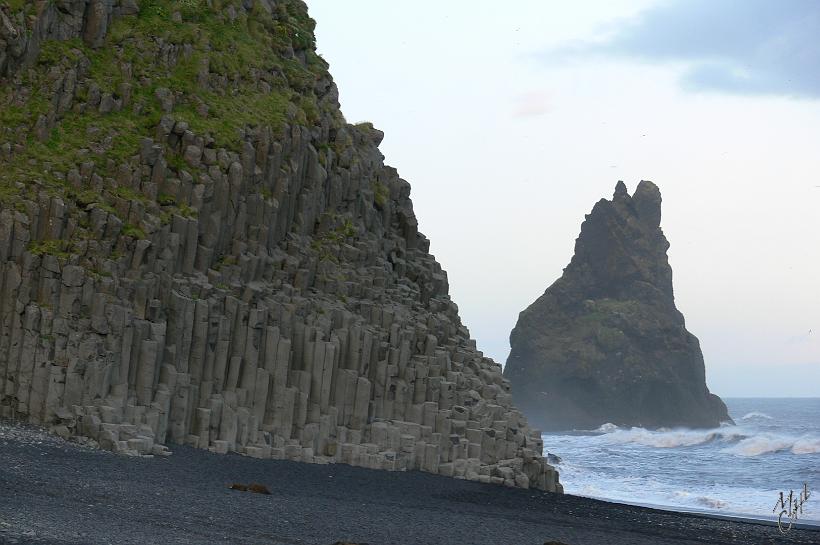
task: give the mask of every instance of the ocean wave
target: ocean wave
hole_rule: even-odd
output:
[[[672,448],[696,446],[716,441],[729,442],[738,442],[749,436],[735,428],[724,428],[709,430],[690,430],[684,429],[651,431],[643,428],[631,428],[629,429],[619,429],[607,435],[607,440],[613,443],[631,443],[658,448]]]
[[[629,503],[636,502],[643,505],[656,506],[682,507],[696,510],[719,511],[727,511],[744,505],[743,498],[748,497],[751,491],[747,489],[724,488],[719,491],[708,488],[687,490],[670,490],[661,483],[650,479],[622,479],[604,478],[596,475],[590,480],[588,479],[581,483],[575,481],[576,487],[568,483],[566,490],[572,494],[595,498],[604,498]]]
[[[756,411],[752,411],[741,417],[739,420],[743,421],[756,419],[771,420],[774,418],[762,412]]]
[[[820,438],[809,435],[805,435],[800,437],[792,437],[780,435],[768,434],[760,434],[742,440],[735,445],[724,450],[724,452],[749,457],[758,456],[777,452],[788,451],[796,455],[820,453]]]
[[[789,451],[794,454],[799,455],[820,453],[820,438],[814,435],[793,436],[767,433],[756,433],[741,426],[725,426],[715,429],[700,430],[678,429],[669,429],[649,430],[637,427],[625,429],[608,423],[593,431],[600,434],[600,439],[609,444],[633,444],[647,447],[669,449],[691,447],[715,443],[721,443],[729,445],[722,452],[748,457],[783,451]]]
[[[595,430],[593,430],[593,431],[601,433],[611,433],[616,431],[619,429],[618,426],[612,423],[605,423]]]
[[[611,423],[582,432],[577,431],[545,436],[544,441],[550,452],[559,452],[563,460],[559,466],[563,487],[569,493],[615,501],[630,502],[704,512],[741,514],[772,518],[771,508],[780,491],[801,487],[804,482],[812,489],[820,487],[820,406],[816,400],[743,400],[733,403],[729,400],[728,406],[736,425],[723,425],[708,429],[652,429],[619,427]],[[805,520],[818,519],[818,509],[812,509],[810,499]]]
[[[820,453],[820,438],[808,436],[804,436],[797,440],[792,447],[792,452],[795,454],[815,454]]]

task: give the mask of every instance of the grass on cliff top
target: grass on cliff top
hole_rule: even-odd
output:
[[[21,73],[24,93],[9,84],[0,89],[0,144],[9,139],[25,146],[0,168],[0,202],[16,201],[22,196],[15,183],[22,182],[31,190],[34,179],[58,194],[74,191],[65,185],[64,174],[82,163],[92,161],[99,176],[113,177],[118,167],[137,154],[140,138],[152,136],[163,113],[156,92],[162,88],[169,89],[177,98],[171,117],[186,121],[195,133],[212,137],[216,146],[236,150],[241,149],[240,130],[249,125],[266,125],[276,130],[286,122],[289,105],[294,104],[302,122],[318,118],[313,86],[317,78],[324,74],[327,66],[314,52],[313,23],[299,1],[280,1],[272,16],[257,3],[248,15],[235,8],[236,17],[231,21],[224,18],[230,5],[237,9],[239,0],[141,0],[139,15],[114,20],[103,47],[92,50],[79,39],[44,42],[35,67]],[[101,95],[109,94],[120,99],[130,85],[130,104],[117,112],[102,114],[95,110],[67,112],[42,141],[32,133],[39,116],[53,114],[54,86],[53,68],[60,65],[63,73],[87,62],[87,82],[98,85]],[[204,66],[224,82],[207,90],[197,82]],[[307,67],[290,57],[291,49],[305,49]],[[73,105],[86,101],[91,86],[80,86]],[[26,133],[23,143],[13,134]],[[10,2],[12,9],[20,9],[19,2]]]
[[[5,0],[0,2],[0,6],[5,3],[10,9],[14,11],[19,10],[25,7],[29,7],[29,5],[35,4],[29,0]]]

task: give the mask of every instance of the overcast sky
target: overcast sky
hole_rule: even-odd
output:
[[[451,294],[480,349],[503,364],[509,352],[509,334],[519,314],[559,277],[570,260],[582,220],[599,198],[610,198],[617,180],[623,179],[632,192],[639,179],[653,180],[660,188],[664,199],[662,226],[669,240],[677,305],[686,317],[688,329],[701,339],[710,389],[722,396],[820,396],[820,45],[820,2],[812,0],[560,1],[459,1],[307,0],[317,24],[318,47],[339,87],[343,112],[350,122],[368,120],[387,133],[380,150],[410,184],[420,228],[431,240],[431,250],[449,274]]]

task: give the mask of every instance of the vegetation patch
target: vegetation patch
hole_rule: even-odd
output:
[[[104,46],[94,50],[79,39],[43,42],[35,65],[0,85],[0,206],[13,206],[20,210],[42,190],[76,205],[69,214],[98,207],[115,214],[119,201],[140,202],[164,224],[175,214],[192,219],[198,211],[166,194],[154,199],[115,181],[121,171],[138,171],[141,139],[154,138],[163,115],[186,122],[193,133],[209,139],[209,145],[241,152],[244,128],[266,126],[280,131],[291,114],[303,124],[319,123],[322,113],[313,90],[317,80],[326,76],[327,65],[315,52],[314,23],[297,0],[279,0],[272,15],[254,1],[252,10],[246,12],[243,0],[141,0],[139,15],[117,18],[109,27]],[[0,1],[10,12],[34,15],[35,3],[18,0]],[[178,154],[166,149],[166,161],[178,171],[191,170]],[[136,238],[146,237],[140,226],[127,225],[122,234]],[[75,237],[87,237],[88,218],[78,218]],[[79,187],[76,175],[70,183],[70,172],[84,171]],[[99,180],[96,186],[88,184],[92,175]],[[163,98],[172,97],[171,111]]]

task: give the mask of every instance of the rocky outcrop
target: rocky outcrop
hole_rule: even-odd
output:
[[[25,420],[124,454],[167,455],[166,444],[185,444],[216,452],[321,463],[337,462],[382,469],[414,469],[485,482],[560,491],[557,474],[542,457],[542,439],[514,406],[500,366],[478,351],[449,296],[447,278],[418,229],[407,182],[385,164],[377,146],[384,135],[369,124],[347,125],[339,111],[338,92],[313,44],[313,24],[302,1],[110,1],[30,2],[23,8],[1,10],[0,78],[0,416]]]
[[[39,54],[41,45],[49,40],[65,40],[82,37],[87,45],[100,48],[104,42],[108,25],[113,17],[138,14],[139,9],[136,0],[56,0],[51,2],[37,1],[23,2],[20,9],[12,10],[0,3],[0,77],[7,77],[24,67],[35,62]]]
[[[521,314],[511,337],[511,351],[503,374],[513,385],[514,401],[535,424],[551,430],[594,429],[605,423],[653,428],[678,426],[711,427],[730,420],[724,403],[706,387],[704,361],[697,338],[686,330],[684,318],[673,303],[672,272],[667,259],[668,242],[660,228],[661,194],[653,183],[642,180],[631,197],[622,181],[618,183],[612,200],[600,200],[583,222],[573,258],[561,277]]]

